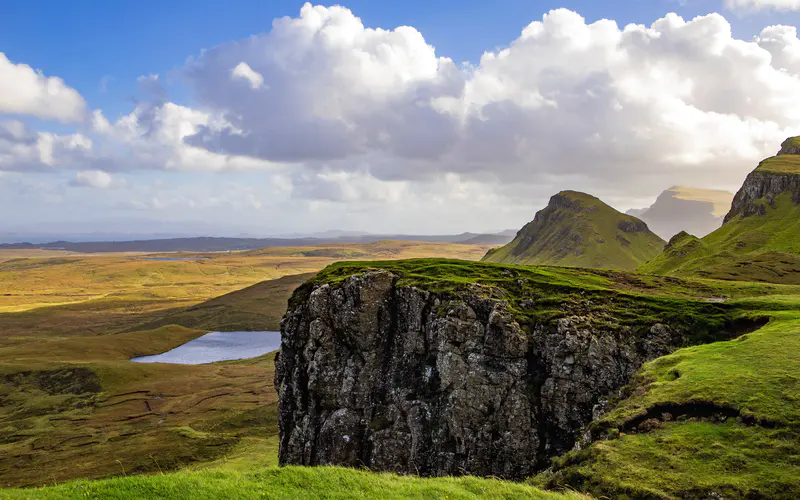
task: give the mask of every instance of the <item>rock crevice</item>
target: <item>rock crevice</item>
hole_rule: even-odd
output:
[[[387,271],[375,270],[347,278],[339,284],[317,285],[303,300],[294,300],[282,323],[282,345],[276,368],[276,386],[279,391],[280,464],[365,466],[377,470],[428,475],[475,475],[522,479],[547,466],[551,458],[573,448],[598,402],[626,384],[642,363],[668,353],[683,344],[682,332],[666,324],[643,325],[645,334],[632,335],[628,327],[594,328],[583,316],[566,316],[546,324],[521,325],[506,301],[484,296],[474,290],[456,294],[437,293],[398,284],[398,276]]]

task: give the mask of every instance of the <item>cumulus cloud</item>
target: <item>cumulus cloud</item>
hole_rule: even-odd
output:
[[[72,186],[77,187],[89,187],[99,189],[106,189],[112,186],[114,179],[111,175],[106,172],[98,170],[94,170],[92,171],[81,171],[76,173],[75,177],[71,183]]]
[[[90,138],[79,133],[64,135],[60,135],[52,133],[33,131],[22,122],[17,120],[0,120],[0,171],[9,171],[54,170],[81,160],[91,151],[92,143]]]
[[[231,76],[234,80],[238,79],[247,81],[252,89],[258,89],[264,86],[264,79],[262,75],[254,70],[245,62],[240,62],[231,72]]]
[[[298,18],[277,19],[269,33],[218,46],[188,63],[185,71],[201,102],[230,124],[216,129],[203,125],[186,142],[217,153],[244,155],[268,160],[301,163],[315,172],[323,192],[333,175],[368,175],[382,181],[423,180],[452,173],[482,181],[539,183],[549,176],[581,175],[599,182],[712,182],[722,173],[739,178],[800,124],[800,79],[797,60],[797,33],[786,27],[767,28],[755,42],[734,39],[729,23],[717,13],[687,21],[672,13],[649,26],[632,25],[621,28],[609,19],[589,24],[575,12],[560,8],[532,23],[505,49],[486,53],[475,67],[457,68],[449,58],[439,57],[416,29],[404,27],[388,30],[366,28],[347,8],[304,5]],[[242,75],[252,72],[269,84],[269,93],[232,79],[231,68],[239,68]]]
[[[725,0],[724,4],[726,8],[737,11],[753,12],[755,11],[771,9],[781,11],[800,10],[800,0]]]
[[[401,157],[436,156],[453,144],[455,121],[452,116],[436,111],[432,104],[441,96],[458,97],[463,89],[463,77],[450,59],[437,57],[434,50],[414,27],[401,27],[391,30],[365,28],[361,21],[346,8],[336,6],[328,8],[307,4],[301,9],[300,17],[276,20],[270,33],[215,47],[189,63],[185,71],[203,105],[223,113],[233,127],[218,132],[204,129],[190,141],[216,151],[254,156],[279,161],[325,160],[348,157],[377,148],[388,150]],[[270,87],[266,93],[251,83],[262,81]],[[241,78],[247,78],[251,85],[241,85]],[[231,79],[231,68],[241,76]]]
[[[485,53],[476,64],[459,66],[441,55],[413,27],[368,28],[347,8],[304,5],[298,17],[277,19],[268,33],[214,47],[189,60],[181,72],[192,92],[192,108],[171,102],[159,76],[141,77],[141,90],[156,98],[111,121],[97,110],[87,120],[92,132],[62,136],[33,132],[18,122],[0,127],[0,170],[69,168],[76,172],[116,172],[151,169],[179,172],[267,171],[271,177],[261,190],[271,189],[282,202],[309,209],[319,221],[336,212],[377,220],[405,211],[418,221],[446,224],[444,215],[429,222],[429,214],[477,213],[485,221],[526,214],[520,224],[554,192],[567,188],[589,191],[624,208],[671,185],[682,184],[735,189],[760,158],[774,154],[783,138],[800,133],[800,43],[795,27],[771,25],[750,41],[734,38],[728,21],[718,13],[686,20],[672,13],[648,25],[621,26],[608,19],[589,24],[575,12],[558,8],[527,26],[506,47]],[[146,193],[133,197],[138,208],[231,206],[214,193],[202,198]],[[242,210],[271,206],[267,199],[242,192],[231,197]]]
[[[65,122],[75,122],[83,120],[86,109],[86,103],[78,92],[65,84],[60,78],[44,76],[41,71],[37,71],[25,64],[16,64],[10,61],[4,53],[0,52],[0,113],[27,115],[45,119],[53,119]]]

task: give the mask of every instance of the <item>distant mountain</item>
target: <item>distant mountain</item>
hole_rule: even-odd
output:
[[[480,245],[491,245],[504,244],[512,239],[502,234],[489,234],[463,233],[459,235],[357,235],[332,237],[272,238],[191,237],[122,241],[55,241],[44,243],[35,243],[31,242],[0,244],[0,249],[38,249],[61,250],[83,253],[122,252],[175,252],[179,251],[198,252],[208,252],[246,250],[253,250],[268,247],[283,247],[349,243],[371,243],[383,240],[392,240]]]
[[[512,241],[516,232],[509,234],[505,232],[490,234],[482,234],[474,235],[467,239],[458,242],[463,244],[486,245],[504,245]]]
[[[551,198],[547,207],[536,214],[534,220],[521,229],[511,243],[487,253],[483,260],[489,262],[534,265],[554,265],[631,270],[659,254],[664,246],[664,241],[649,230],[646,224],[637,218],[620,213],[597,198],[587,194],[573,191],[564,191]]]
[[[724,215],[729,210],[734,194],[726,191],[694,188],[682,186],[673,186],[662,193],[651,207],[640,209],[627,210],[627,214],[637,217],[644,221],[652,231],[664,239],[668,239],[680,232],[684,231],[701,237],[706,235],[718,228],[722,225]]]
[[[764,160],[747,178],[733,200],[730,210],[725,217],[722,227],[701,239],[684,233],[676,235],[669,243],[662,254],[641,268],[642,272],[715,278],[800,284],[800,138],[791,138],[784,142],[778,155]]]

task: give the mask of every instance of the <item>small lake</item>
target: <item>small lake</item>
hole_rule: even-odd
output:
[[[212,332],[190,341],[178,347],[164,353],[156,355],[132,358],[131,361],[142,363],[202,364],[228,360],[233,360],[253,358],[280,349],[281,336],[279,331],[259,331],[257,332]]]
[[[144,258],[141,260],[158,261],[189,261],[208,260],[208,257],[185,258],[180,258],[160,257],[154,257],[150,258]]]

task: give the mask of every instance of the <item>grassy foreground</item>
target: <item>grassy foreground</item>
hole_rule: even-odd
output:
[[[98,481],[78,481],[56,486],[24,490],[0,490],[0,499],[82,499],[87,498],[120,499],[158,498],[163,500],[192,498],[337,499],[435,499],[471,499],[476,498],[550,500],[577,500],[588,498],[573,492],[559,493],[544,492],[531,486],[495,480],[469,477],[424,479],[411,476],[400,476],[333,467],[287,467],[283,468],[269,467],[241,471],[220,469],[205,471],[184,471],[163,475],[124,477]]]
[[[162,353],[212,330],[276,330],[292,291],[314,272],[346,254],[378,259],[437,254],[478,259],[486,249],[480,246],[386,241],[367,245],[341,245],[330,247],[274,248],[257,251],[178,256],[197,260],[162,262],[140,254],[87,255],[34,251],[0,251],[0,487],[38,486],[77,479],[152,473],[206,464],[235,463],[250,467],[275,464],[277,426],[273,355],[243,361],[191,366],[131,363],[130,357]]]
[[[533,483],[547,487],[569,486],[614,498],[711,498],[713,493],[728,498],[752,498],[791,499],[800,498],[800,358],[800,310],[773,313],[771,322],[759,330],[734,340],[686,348],[645,365],[620,401],[599,421],[592,424],[591,429],[598,440],[586,448],[557,459],[552,470],[538,476]],[[778,299],[785,304],[800,309],[800,297]]]

